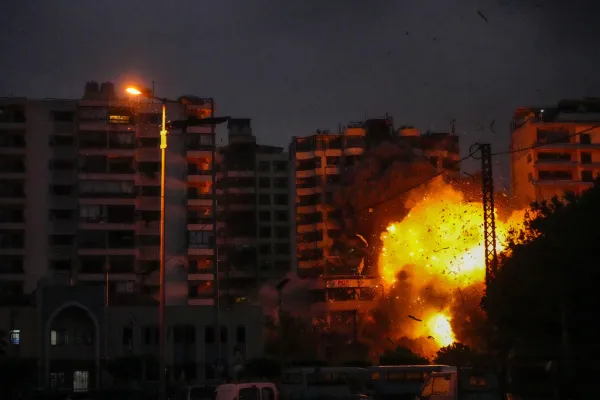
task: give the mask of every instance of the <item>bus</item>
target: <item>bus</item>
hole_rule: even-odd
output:
[[[295,368],[287,368],[282,371],[280,387],[282,398],[289,400],[298,399],[335,397],[336,398],[351,398],[360,397],[366,394],[369,374],[367,369],[355,367],[297,367]]]

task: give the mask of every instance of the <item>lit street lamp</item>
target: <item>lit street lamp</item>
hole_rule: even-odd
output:
[[[180,102],[154,96],[152,90],[129,87],[125,91],[132,95],[158,100],[162,103],[162,115],[160,137],[161,160],[160,197],[160,215],[159,284],[159,310],[158,317],[159,339],[159,395],[161,400],[166,399],[166,337],[165,314],[166,297],[165,292],[166,287],[165,280],[166,267],[165,246],[165,220],[166,160],[167,134],[166,107],[167,103],[175,103],[180,104]],[[210,118],[201,118],[191,117],[186,120],[169,122],[170,127],[184,128],[188,126],[211,125],[211,131],[213,143],[212,148],[212,179],[213,215],[213,236],[216,241],[216,201],[215,182],[216,178],[215,161],[215,149],[216,145],[215,134],[215,124],[222,123],[230,117],[214,118],[214,100],[210,98],[202,100],[209,100],[211,109]],[[218,283],[218,263],[214,256],[212,263],[216,264],[217,274],[216,279]]]

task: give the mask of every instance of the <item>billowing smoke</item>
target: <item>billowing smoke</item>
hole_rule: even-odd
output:
[[[334,244],[334,254],[340,256],[341,260],[351,267],[356,263],[356,257],[365,260],[363,275],[376,274],[376,262],[380,248],[379,236],[393,218],[401,218],[408,212],[405,205],[406,197],[403,193],[435,174],[435,170],[429,161],[417,151],[403,143],[383,142],[363,155],[358,163],[346,169],[342,176],[342,184],[334,198],[334,207],[341,212],[341,234]],[[368,246],[364,245],[361,237],[366,239]]]
[[[291,272],[287,274],[288,275],[280,280],[270,282],[264,285],[259,289],[258,298],[265,315],[277,320],[277,310],[280,299],[282,303],[282,310],[292,315],[300,315],[306,313],[310,306],[310,293],[308,289],[308,282],[297,277],[296,273]],[[277,289],[277,285],[284,281],[287,281],[280,291]]]

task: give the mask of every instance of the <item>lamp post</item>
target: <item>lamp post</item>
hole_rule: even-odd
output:
[[[165,237],[165,218],[166,162],[167,136],[166,106],[168,102],[180,104],[180,102],[154,96],[154,91],[146,89],[142,90],[132,87],[127,87],[126,92],[132,95],[160,101],[162,105],[162,112],[160,137],[161,161],[160,227],[159,272],[159,308],[158,317],[159,339],[159,399],[166,400],[166,326],[165,322],[166,288],[165,280],[166,268]],[[188,126],[211,125],[211,133],[213,142],[212,149],[212,171],[213,223],[213,236],[216,242],[216,200],[215,181],[216,177],[215,164],[215,149],[216,145],[215,134],[215,124],[222,123],[230,117],[214,118],[214,100],[211,98],[202,100],[209,100],[211,107],[210,118],[189,118],[185,120],[168,122],[170,126],[184,128]],[[217,274],[216,280],[218,285],[218,262],[215,257],[212,264],[216,266]],[[218,301],[217,303],[217,325],[218,321]]]
[[[166,126],[166,109],[167,99],[155,97],[152,92],[145,90],[143,91],[133,87],[129,87],[125,91],[132,95],[144,97],[161,101],[162,105],[162,112],[160,138],[161,161],[160,196],[160,229],[159,233],[160,237],[159,250],[159,307],[158,318],[159,340],[159,395],[161,400],[166,398],[166,338],[165,315],[165,306],[166,300],[165,289],[165,274],[166,270],[165,261],[165,195],[166,177],[165,173],[166,163],[167,133]]]

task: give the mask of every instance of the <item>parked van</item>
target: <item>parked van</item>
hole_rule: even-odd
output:
[[[279,395],[275,384],[266,382],[259,382],[255,383],[247,383],[225,384],[219,385],[216,390],[216,400],[278,400]]]

